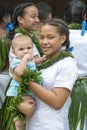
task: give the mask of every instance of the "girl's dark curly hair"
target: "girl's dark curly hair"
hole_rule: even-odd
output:
[[[10,14],[10,13],[4,6],[0,5],[0,23],[3,22],[3,17],[9,16]]]

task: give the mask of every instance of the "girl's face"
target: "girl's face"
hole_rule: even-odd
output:
[[[40,44],[43,51],[45,55],[49,58],[51,58],[57,54],[60,53],[62,45],[66,39],[66,36],[64,35],[61,36],[57,31],[56,27],[51,25],[46,25],[48,24],[44,25],[43,25],[40,30]]]
[[[27,7],[23,10],[25,11],[23,17],[18,16],[18,20],[19,26],[20,27],[28,31],[32,31],[37,29],[37,25],[39,24],[38,11],[38,9],[34,6],[30,6],[28,7]]]
[[[13,52],[18,59],[22,59],[25,54],[28,54],[33,55],[33,47],[32,40],[29,38],[27,38],[23,37],[22,39],[18,38],[14,38],[13,43]]]

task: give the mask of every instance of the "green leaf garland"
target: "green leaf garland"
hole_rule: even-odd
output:
[[[50,66],[60,60],[66,57],[70,57],[69,56],[73,58],[74,58],[72,54],[68,51],[64,52],[66,51],[61,52],[59,55],[57,55],[50,60],[45,62],[38,66],[37,67],[38,70],[46,68]]]

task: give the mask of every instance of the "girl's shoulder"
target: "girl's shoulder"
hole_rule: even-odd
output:
[[[69,70],[73,69],[77,71],[77,65],[75,59],[71,57],[67,57],[63,59],[56,63],[55,65],[59,68],[67,70],[68,69]]]

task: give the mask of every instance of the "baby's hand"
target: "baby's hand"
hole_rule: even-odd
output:
[[[26,62],[25,61],[27,62],[33,60],[33,56],[30,54],[25,54],[22,59],[22,61]]]
[[[41,63],[42,63],[47,60],[46,54],[45,56],[44,54],[41,58]]]

